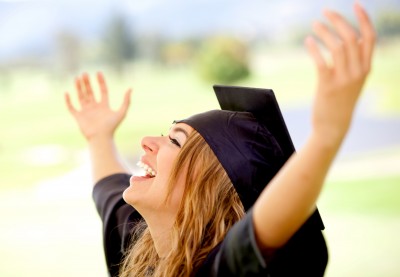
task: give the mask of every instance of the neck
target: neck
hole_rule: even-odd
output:
[[[172,223],[168,222],[164,222],[158,218],[159,219],[152,220],[145,218],[147,224],[154,243],[155,248],[159,257],[164,257],[168,255],[168,253],[171,249],[171,237]]]

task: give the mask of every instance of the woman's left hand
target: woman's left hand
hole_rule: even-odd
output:
[[[312,57],[317,68],[318,76],[317,92],[314,105],[312,122],[313,124],[313,134],[327,143],[340,144],[346,133],[350,124],[354,108],[371,67],[371,63],[375,39],[375,32],[366,11],[362,8],[360,4],[356,3],[354,8],[359,24],[359,33],[338,13],[331,11],[325,11],[324,14],[333,27],[331,31],[325,24],[318,22],[314,23],[313,28],[316,35],[328,50],[331,58],[329,63],[322,54],[314,39],[310,37],[306,39],[306,45]]]
[[[355,12],[358,19],[360,30],[360,36],[340,14],[332,11],[326,11],[325,15],[333,26],[333,32],[322,23],[314,23],[314,30],[317,36],[327,48],[332,59],[329,63],[323,56],[314,39],[308,37],[306,44],[317,68],[318,74],[317,92],[313,110],[313,120],[312,133],[305,143],[285,164],[275,177],[271,180],[258,199],[254,206],[253,218],[256,237],[260,248],[264,251],[273,248],[279,248],[285,244],[310,216],[315,209],[315,204],[319,195],[328,171],[350,124],[354,108],[367,76],[370,70],[375,38],[375,34],[370,21],[365,11],[359,4],[355,4]]]

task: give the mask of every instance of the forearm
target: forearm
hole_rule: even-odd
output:
[[[325,178],[340,145],[340,140],[334,143],[328,143],[324,140],[313,134],[309,138],[303,148],[297,153],[293,155],[265,189],[255,204],[253,217],[256,236],[259,241],[261,246],[268,247],[279,247],[285,244],[290,238],[301,226],[314,211],[316,201],[320,193]]]
[[[94,183],[96,183],[101,179],[107,176],[117,173],[129,173],[129,171],[124,165],[120,157],[115,144],[113,138],[108,136],[99,136],[88,141],[91,162],[92,176]]]

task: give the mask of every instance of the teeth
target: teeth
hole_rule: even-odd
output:
[[[157,176],[156,175],[156,171],[146,164],[145,164],[141,161],[140,160],[137,164],[137,166],[138,166],[144,169],[148,175],[152,176],[153,177]]]

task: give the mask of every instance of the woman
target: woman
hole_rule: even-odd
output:
[[[81,109],[76,109],[71,103],[69,94],[66,94],[66,103],[88,142],[95,184],[94,199],[103,222],[104,244],[109,272],[113,276],[262,276],[323,276],[326,265],[327,256],[315,204],[328,170],[348,130],[356,102],[370,69],[374,42],[374,32],[366,12],[359,4],[354,4],[360,30],[359,35],[342,16],[332,11],[326,11],[325,15],[333,27],[332,31],[319,21],[313,25],[314,32],[330,53],[332,60],[328,64],[313,38],[306,38],[306,45],[317,68],[318,82],[312,117],[312,130],[304,146],[286,162],[280,143],[259,120],[256,115],[248,112],[210,111],[178,122],[172,126],[168,136],[142,138],[144,154],[138,164],[148,172],[145,176],[131,176],[121,163],[113,140],[114,132],[124,117],[129,106],[130,90],[126,93],[122,106],[116,112],[109,109],[107,88],[101,73],[97,76],[102,98],[96,102],[87,73],[75,80]]]

